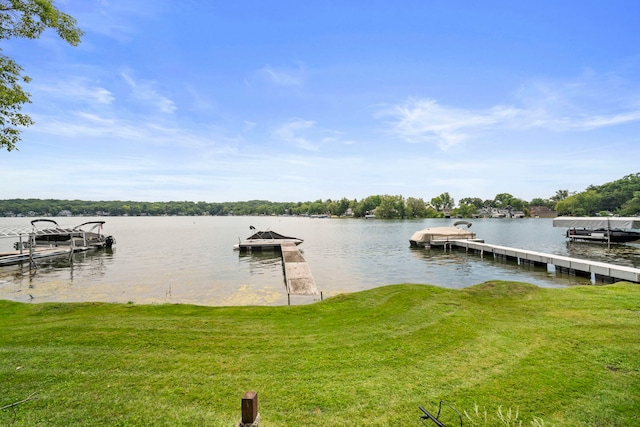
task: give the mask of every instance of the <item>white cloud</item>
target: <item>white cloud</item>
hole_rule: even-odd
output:
[[[356,143],[353,141],[345,140],[343,132],[316,126],[315,121],[296,118],[285,123],[276,128],[272,133],[272,137],[290,144],[307,151],[320,151],[321,148],[337,144],[350,145]]]
[[[283,67],[277,68],[267,65],[258,71],[257,74],[274,85],[288,87],[297,86],[301,86],[304,84],[306,77],[306,73],[304,67],[299,64],[296,68],[289,68]]]
[[[576,123],[579,129],[593,129],[602,127],[619,125],[633,122],[640,121],[640,109],[637,110],[608,116],[595,116],[586,118],[584,121]]]
[[[251,121],[245,120],[243,122],[244,125],[243,130],[244,132],[248,132],[255,128],[256,125],[257,124]]]
[[[137,81],[126,72],[122,72],[121,75],[124,80],[133,91],[133,97],[138,100],[153,106],[160,110],[161,112],[170,114],[174,112],[177,108],[172,100],[159,94],[153,87],[154,83],[150,81]]]
[[[78,26],[89,34],[94,33],[117,41],[121,43],[128,43],[140,30],[139,21],[156,19],[168,9],[164,0],[155,0],[152,8],[146,1],[126,1],[94,0],[72,1],[58,0],[62,9],[78,20]]]
[[[592,87],[583,81],[556,85],[539,83],[530,85],[517,92],[521,106],[509,105],[499,105],[484,109],[467,109],[444,105],[433,99],[410,99],[403,103],[381,109],[375,114],[376,118],[390,117],[390,132],[411,143],[426,142],[434,142],[443,150],[487,133],[538,128],[559,132],[574,131],[587,131],[605,127],[622,125],[640,121],[640,107],[632,91],[624,95],[608,93],[608,97],[603,97],[603,87]]]
[[[397,105],[377,113],[376,117],[383,117],[390,116],[394,119],[391,124],[393,132],[409,142],[435,142],[444,150],[469,138],[475,133],[495,127],[513,121],[524,113],[513,107],[498,106],[484,110],[468,110],[440,105],[434,99],[412,99],[401,105]]]
[[[318,144],[314,144],[305,136],[308,131],[314,127],[315,123],[314,121],[299,119],[294,120],[284,124],[274,131],[274,136],[300,148],[311,151],[318,151],[319,148]]]
[[[38,92],[49,94],[61,99],[92,104],[102,104],[107,105],[112,104],[115,98],[109,90],[94,83],[85,78],[79,77],[70,77],[57,80],[46,86],[42,84],[36,85],[35,88]]]

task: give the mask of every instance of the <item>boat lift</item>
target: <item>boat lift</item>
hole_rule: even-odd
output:
[[[5,266],[19,264],[28,260],[30,270],[37,268],[36,260],[48,258],[59,257],[68,255],[71,261],[75,252],[88,250],[87,241],[85,233],[81,232],[82,237],[72,238],[68,247],[60,247],[52,245],[48,247],[37,247],[35,241],[36,237],[45,234],[51,236],[69,234],[69,231],[61,228],[49,229],[44,232],[34,227],[13,227],[9,228],[0,228],[0,239],[5,239],[12,238],[17,240],[14,244],[14,251],[0,252],[0,267]]]
[[[632,231],[640,229],[640,217],[557,217],[553,219],[553,227],[563,227],[568,229],[567,234],[567,238],[572,241],[581,240],[607,243],[609,248],[611,243],[630,242],[640,239],[640,231]],[[612,234],[619,233],[626,238],[618,241],[612,240]]]

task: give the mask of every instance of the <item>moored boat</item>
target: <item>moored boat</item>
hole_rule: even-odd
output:
[[[566,237],[571,241],[577,240],[604,243],[626,243],[640,240],[640,217],[558,217],[553,219],[553,226],[567,228]]]
[[[110,235],[104,235],[101,231],[106,221],[89,221],[72,228],[62,228],[55,220],[49,219],[36,219],[31,221],[33,229],[28,242],[18,242],[14,246],[20,245],[27,246],[30,244],[36,247],[59,246],[79,246],[97,249],[102,248],[111,248],[115,242],[115,238]]]
[[[423,247],[430,246],[432,242],[437,241],[464,240],[476,239],[476,233],[468,230],[468,229],[472,224],[466,221],[456,221],[452,226],[436,227],[432,227],[417,231],[410,237],[410,245],[414,247]],[[466,228],[458,227],[461,225],[467,226]]]
[[[239,240],[238,244],[234,245],[234,249],[241,250],[269,250],[280,249],[281,245],[285,243],[292,243],[296,245],[303,243],[303,240],[298,238],[285,236],[276,232],[269,230],[264,231],[257,231],[252,235],[244,240]],[[250,228],[255,231],[255,229],[252,225]]]

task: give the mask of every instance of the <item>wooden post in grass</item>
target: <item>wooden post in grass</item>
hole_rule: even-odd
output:
[[[257,392],[253,391],[245,392],[242,398],[241,409],[241,420],[236,427],[258,427],[259,418],[258,407],[258,401]]]

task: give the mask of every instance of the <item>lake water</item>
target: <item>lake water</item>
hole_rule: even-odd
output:
[[[0,268],[0,299],[28,302],[63,301],[92,301],[148,303],[182,303],[217,306],[232,305],[282,305],[287,303],[282,263],[279,253],[242,254],[232,249],[239,239],[250,236],[250,225],[305,239],[300,248],[324,297],[398,283],[414,283],[431,284],[449,288],[460,288],[496,279],[528,282],[545,287],[559,287],[590,283],[589,279],[554,273],[552,268],[521,266],[514,262],[481,257],[456,251],[446,253],[442,248],[426,249],[410,249],[408,239],[415,231],[427,227],[451,225],[455,220],[435,219],[394,221],[351,219],[318,219],[294,217],[107,217],[104,231],[117,239],[112,251],[94,251],[75,254],[73,263],[65,258],[39,262],[38,269],[30,273],[27,265]],[[551,219],[475,219],[471,229],[487,243],[627,265],[640,268],[640,244],[615,245],[610,249],[600,244],[566,242],[563,229],[552,227]],[[0,228],[28,226],[30,220],[26,218],[0,218]],[[74,226],[96,218],[55,218],[62,226]],[[292,296],[291,303],[298,304],[313,302],[314,297]],[[0,251],[9,249],[17,239],[0,239]]]

